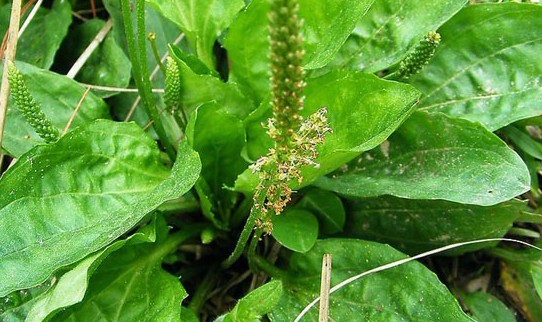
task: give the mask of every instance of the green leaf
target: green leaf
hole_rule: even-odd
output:
[[[515,322],[516,319],[513,313],[496,297],[486,292],[478,291],[480,292],[466,293],[462,293],[461,298],[462,302],[471,313],[474,319],[485,322]]]
[[[41,106],[42,110],[60,131],[65,127],[84,93],[86,89],[76,82],[64,76],[40,69],[28,64],[17,62],[16,66],[20,70],[24,77],[31,94]],[[15,105],[14,100],[10,100],[6,117],[9,121],[5,125],[3,144],[2,148],[15,157],[19,157],[33,147],[44,142],[26,121]],[[89,92],[73,120],[70,129],[100,118],[110,118],[107,105],[98,97]]]
[[[507,251],[512,253],[515,258],[511,260],[502,261],[500,267],[500,277],[499,284],[508,295],[515,306],[528,321],[536,321],[542,314],[542,298],[537,291],[537,285],[540,286],[540,280],[535,280],[537,272],[533,274],[533,270],[538,271],[542,265],[540,255],[540,251],[536,250],[534,255],[529,251],[515,249],[512,251]]]
[[[469,6],[462,10],[441,28],[442,42],[428,66],[417,76],[411,78],[411,83],[425,93],[420,102],[420,108],[432,111],[438,111],[480,122],[492,131],[519,120],[542,114],[542,77],[542,64],[538,64],[539,54],[542,50],[542,38],[539,32],[542,28],[542,6],[534,4],[503,3],[501,4],[482,4]]]
[[[135,124],[99,120],[86,126],[74,130],[53,144],[37,146],[19,159],[17,163],[4,173],[0,182],[0,206],[0,242],[0,297],[16,289],[28,288],[43,281],[58,268],[71,264],[100,249],[130,229],[148,213],[164,202],[179,197],[190,189],[198,178],[201,166],[197,155],[185,142],[180,145],[177,160],[171,172],[161,164],[160,153],[154,141]]]
[[[410,254],[415,254],[455,243],[469,241],[477,239],[503,237],[514,222],[526,207],[523,202],[515,200],[493,206],[486,207],[455,203],[437,200],[408,200],[388,196],[384,197],[350,200],[347,204],[348,217],[345,227],[345,235],[350,237],[373,240],[391,245]],[[484,243],[464,247],[451,251],[455,254],[485,248],[489,245]]]
[[[101,44],[96,48],[75,77],[76,80],[87,84],[125,88],[129,85],[131,74],[131,63],[122,49],[117,43],[113,35],[109,33]],[[104,25],[105,21],[98,19],[92,19],[78,25],[69,32],[60,50],[63,54],[62,58],[62,62],[57,62],[56,66],[62,64],[59,68],[66,73],[80,56]],[[94,91],[103,96],[111,96],[117,92]]]
[[[322,178],[315,184],[321,188],[356,197],[372,197],[386,194],[411,199],[440,199],[463,203],[488,206],[506,201],[528,190],[530,182],[528,170],[521,158],[496,136],[479,124],[461,119],[452,118],[440,113],[431,114],[424,112],[418,112],[413,114],[397,132],[384,144],[378,149],[371,151],[352,163],[346,171],[333,177]]]
[[[214,210],[222,215],[223,220],[228,218],[237,194],[225,188],[232,187],[237,177],[249,165],[240,157],[241,151],[245,143],[245,133],[243,123],[240,119],[226,112],[224,108],[216,103],[212,102],[200,106],[192,115],[186,130],[186,135],[192,147],[199,153],[202,164],[202,177],[198,182],[198,193],[203,193],[203,199],[209,198],[213,203]],[[205,180],[207,187],[200,181]],[[218,225],[224,226],[224,223]]]
[[[167,18],[174,22],[185,32],[186,36],[200,59],[206,63],[210,68],[215,66],[213,51],[213,46],[215,41],[224,29],[228,27],[236,15],[244,6],[243,0],[225,0],[195,1],[181,0],[177,1],[163,0],[149,0],[149,3],[153,6]]]
[[[151,243],[155,241],[156,235],[154,226],[151,231],[147,233],[143,232],[136,233],[126,239],[117,241],[98,252],[93,254],[81,261],[72,269],[60,277],[58,281],[47,293],[40,297],[32,307],[25,321],[42,321],[59,310],[73,305],[82,301],[88,288],[90,279],[93,273],[110,254],[115,252],[126,245],[142,243]]]
[[[384,69],[400,61],[429,32],[435,30],[464,6],[468,0],[437,0],[429,1],[389,0],[376,0],[365,16],[358,20],[355,29],[334,59],[331,65],[336,66],[341,66],[374,72]]]
[[[531,269],[531,273],[534,285],[540,299],[542,299],[542,265],[532,265]]]
[[[142,321],[146,320],[159,321],[178,321],[181,313],[181,302],[188,295],[176,277],[168,273],[161,268],[162,258],[178,247],[179,243],[199,233],[196,229],[191,231],[184,229],[171,235],[166,239],[167,228],[164,221],[163,233],[158,232],[158,241],[154,243],[135,244],[130,242],[103,260],[101,264],[92,275],[83,302],[62,311],[53,317],[56,321],[93,321],[97,320],[108,321],[120,320],[127,321]],[[119,305],[110,305],[113,303],[119,303]]]
[[[429,269],[417,262],[410,262],[403,265],[365,276],[336,291],[330,295],[330,321],[439,321],[473,321],[463,313],[455,299],[448,290]],[[318,241],[312,250],[305,254],[293,253],[289,261],[289,277],[283,281],[284,295],[270,314],[271,321],[292,321],[302,310],[307,305],[319,295],[322,257],[325,254],[332,254],[332,265],[331,284],[334,285],[354,275],[393,261],[405,258],[405,255],[388,246],[367,241],[347,239],[328,239]],[[318,321],[318,308],[313,306],[301,321]]]
[[[238,301],[234,308],[228,313],[218,318],[215,322],[252,322],[261,321],[261,316],[269,312],[278,302],[282,294],[282,283],[276,279],[257,288]]]
[[[273,216],[272,219],[273,227],[272,236],[282,245],[287,248],[296,252],[304,253],[311,249],[316,241],[318,236],[318,222],[315,216],[310,212],[300,209],[288,209],[278,216]]]
[[[236,84],[232,83],[225,83],[220,79],[211,73],[202,73],[201,68],[196,66],[196,71],[192,70],[187,63],[182,58],[187,56],[181,50],[173,46],[170,46],[171,57],[174,57],[179,66],[181,77],[182,96],[181,102],[188,115],[197,107],[203,103],[214,101],[227,112],[243,120],[254,108],[250,101],[241,93]],[[193,58],[190,65],[195,66]]]
[[[528,134],[523,131],[514,125],[510,125],[501,129],[502,133],[508,137],[517,147],[529,155],[539,160],[542,160],[542,143],[537,141]]]
[[[28,289],[13,292],[6,296],[7,297],[0,298],[0,321],[5,322],[17,322],[24,321],[30,310],[40,297],[40,295],[44,293],[53,286],[56,279],[54,277],[49,280],[35,287]]]
[[[268,24],[269,1],[265,0],[253,0],[232,24],[223,44],[228,51],[228,57],[231,62],[231,78],[239,83],[247,94],[248,92],[258,104],[269,91]],[[323,0],[319,1],[305,0],[300,0],[299,16],[304,20],[302,31],[304,38],[304,46],[306,53],[304,63],[305,68],[310,69],[318,68],[326,65],[344,42],[353,29],[357,20],[364,15],[374,0]]]
[[[70,1],[66,0],[55,0],[51,9],[40,7],[38,11],[27,28],[17,42],[17,47],[16,60],[25,62],[44,69],[49,69],[53,63],[55,55],[68,31],[68,28],[72,22]],[[11,4],[2,7],[0,15],[4,23],[0,28],[0,34],[4,35],[8,28],[11,6]],[[25,20],[23,16],[21,23]]]
[[[327,109],[328,122],[334,132],[326,134],[326,139],[319,149],[319,155],[316,161],[320,166],[316,168],[312,166],[302,167],[303,180],[302,185],[308,185],[317,178],[334,170],[357,156],[362,152],[373,148],[386,139],[410,114],[418,97],[418,92],[410,86],[401,83],[385,81],[373,75],[355,71],[338,70],[314,79],[309,79],[305,92],[306,96],[305,105],[302,114],[306,117],[324,105]],[[245,122],[247,130],[247,152],[249,157],[254,160],[267,153],[267,149],[273,145],[261,124],[271,117],[271,109],[269,104],[263,103]],[[246,192],[255,187],[255,174],[247,169],[236,182],[236,188]],[[300,186],[296,182],[293,187]]]
[[[305,193],[302,198],[297,204],[298,207],[305,209],[317,216],[321,232],[325,234],[331,234],[343,231],[346,214],[341,199],[335,194],[331,192],[318,189],[311,189]]]

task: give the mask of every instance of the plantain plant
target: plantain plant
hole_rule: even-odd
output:
[[[539,173],[542,159],[542,64],[538,58],[542,48],[542,5],[515,1],[269,0],[168,1],[162,0],[56,0],[39,7],[36,15],[23,15],[29,26],[19,37],[16,62],[7,61],[11,93],[3,136],[0,187],[0,321],[143,321],[328,321],[516,321],[537,321],[542,314],[542,257]],[[0,31],[6,32],[11,4],[1,4]],[[322,270],[323,255],[332,254],[331,272]],[[320,286],[323,273],[331,273],[331,290]],[[328,309],[318,310],[315,299],[330,297]]]

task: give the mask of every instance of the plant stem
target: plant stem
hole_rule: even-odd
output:
[[[166,132],[161,121],[159,112],[156,106],[152,93],[146,57],[145,22],[145,0],[136,0],[136,17],[138,30],[138,42],[136,43],[133,26],[131,18],[130,5],[130,0],[121,0],[121,4],[127,42],[130,59],[132,63],[134,79],[143,103],[148,113],[154,121],[153,125],[167,153],[171,160],[175,160],[175,151],[167,136]]]
[[[249,267],[254,271],[256,270],[255,264],[254,263],[254,259],[256,255],[256,248],[259,241],[263,232],[263,229],[259,228],[255,230],[248,248],[247,255]]]
[[[210,268],[204,278],[202,282],[195,292],[193,297],[188,306],[192,311],[198,313],[206,300],[208,295],[216,285],[218,278],[218,273],[219,266],[215,265]]]
[[[156,44],[156,34],[153,32],[149,32],[147,35],[147,39],[148,39],[151,46],[154,57],[157,63],[157,64],[164,75],[165,75],[166,71],[166,69],[161,60]]]
[[[275,266],[268,261],[264,258],[258,255],[253,256],[253,261],[256,266],[268,275],[274,278],[278,278],[284,280],[288,278],[288,274],[287,271],[281,269]]]
[[[21,0],[13,0],[8,33],[8,40],[5,55],[5,62],[14,60],[16,51],[17,44],[21,10]],[[4,64],[0,93],[0,150],[2,146],[3,133],[7,111],[8,99],[9,95],[8,72],[7,64]]]
[[[241,255],[251,234],[253,230],[255,225],[256,219],[262,216],[260,207],[252,207],[251,211],[243,229],[240,236],[235,248],[231,255],[222,263],[222,267],[225,269],[229,268]],[[261,204],[265,202],[266,194],[260,194],[259,198],[256,202],[256,204]]]

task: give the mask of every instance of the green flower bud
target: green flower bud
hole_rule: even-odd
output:
[[[10,88],[10,92],[17,106],[18,110],[22,113],[26,120],[36,132],[47,144],[58,140],[59,136],[59,132],[57,128],[53,126],[51,122],[42,111],[40,106],[31,95],[27,87],[22,74],[19,71],[12,62],[8,61],[8,79]]]
[[[165,100],[166,106],[170,109],[171,113],[175,113],[179,109],[181,97],[181,91],[180,74],[178,66],[174,59],[170,57],[167,57],[166,64],[165,94]]]
[[[424,66],[428,64],[440,42],[441,37],[439,33],[432,31],[427,34],[419,43],[412,52],[408,54],[406,58],[400,63],[400,67],[397,73],[397,79],[403,79],[405,80],[418,73]]]

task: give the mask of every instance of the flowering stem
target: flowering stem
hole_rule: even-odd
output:
[[[153,125],[167,153],[171,160],[175,160],[175,151],[171,143],[168,138],[160,118],[160,114],[156,106],[152,93],[149,74],[146,59],[145,13],[145,0],[136,0],[135,4],[138,36],[137,43],[134,33],[134,27],[132,22],[130,6],[130,0],[121,0],[121,6],[129,55],[132,62],[132,68],[134,79],[143,103],[149,114],[153,120]]]
[[[255,226],[256,220],[262,217],[261,208],[256,207],[252,207],[251,211],[238,240],[234,250],[230,256],[222,263],[222,267],[225,269],[229,268],[242,254],[245,247]],[[265,200],[265,196],[263,193],[256,202],[262,204]]]

